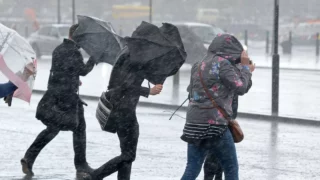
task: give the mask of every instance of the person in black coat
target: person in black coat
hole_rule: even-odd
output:
[[[83,101],[78,97],[80,81],[79,76],[85,76],[92,70],[95,64],[93,58],[90,58],[86,64],[84,64],[82,55],[79,50],[79,46],[71,39],[73,33],[77,29],[78,25],[72,25],[69,31],[69,39],[64,39],[62,44],[55,48],[52,55],[52,65],[51,67],[47,90],[37,106],[36,118],[48,127],[42,131],[31,145],[26,152],[24,157],[21,161],[23,172],[28,175],[33,175],[32,168],[37,157],[41,150],[58,134],[60,130],[69,130],[73,131],[73,143],[75,155],[74,162],[77,172],[91,171],[86,160],[86,125],[84,117]]]
[[[130,55],[128,48],[126,46],[120,54],[119,58],[112,71],[107,92],[106,97],[114,107],[108,119],[114,127],[120,141],[121,154],[118,156],[112,159],[91,173],[87,179],[98,180],[110,175],[118,170],[118,180],[128,180],[130,179],[132,163],[135,159],[139,135],[139,126],[136,115],[136,109],[140,96],[148,97],[150,95],[156,95],[160,93],[162,89],[162,85],[158,84],[151,88],[143,87],[141,86],[145,78],[139,71],[140,67],[135,66],[129,63]]]

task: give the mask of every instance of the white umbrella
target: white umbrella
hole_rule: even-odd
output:
[[[28,102],[30,102],[33,87],[35,79],[37,65],[36,60],[36,55],[34,51],[31,46],[26,39],[21,36],[15,31],[7,27],[0,23],[0,71],[14,84],[18,87],[13,96]]]

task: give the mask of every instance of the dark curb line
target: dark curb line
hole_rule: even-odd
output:
[[[251,120],[260,121],[274,122],[278,123],[291,124],[301,125],[308,126],[320,126],[320,120],[307,119],[292,117],[279,116],[269,115],[259,114],[245,113],[239,112],[238,115],[238,117],[245,118],[247,118]]]
[[[259,121],[264,121],[271,122],[269,121],[275,122],[289,124],[296,124],[308,126],[320,126],[320,120],[307,119],[291,117],[277,116],[269,115],[265,114],[261,114],[245,113],[239,112],[237,117],[252,119],[250,120]],[[139,102],[139,106],[145,107],[149,107],[163,109],[167,109],[174,110],[178,108],[179,107],[178,105],[166,104],[147,102]],[[85,100],[91,100],[96,101],[100,100],[98,96],[84,95],[80,95],[81,98]],[[45,91],[41,90],[33,90],[33,93],[38,94],[44,94]],[[188,107],[184,106],[183,106],[178,110],[182,111],[186,111]]]
[[[281,68],[280,66],[280,72],[281,70],[296,71],[307,71],[316,72],[320,72],[320,69],[310,69],[296,68]],[[266,66],[256,66],[256,69],[272,69],[272,67]]]

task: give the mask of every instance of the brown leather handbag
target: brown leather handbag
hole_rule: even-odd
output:
[[[206,94],[210,99],[213,105],[213,108],[217,108],[223,115],[228,121],[228,125],[230,132],[231,132],[235,143],[237,143],[241,142],[244,138],[244,134],[239,124],[236,120],[230,120],[231,118],[227,115],[226,111],[217,104],[212,97],[209,92],[207,87],[205,85],[202,77],[202,73],[200,68],[201,66],[201,62],[198,69],[200,80],[203,87],[206,93]]]

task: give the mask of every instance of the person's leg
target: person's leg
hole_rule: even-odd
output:
[[[135,159],[138,140],[139,134],[139,126],[136,120],[135,114],[131,114],[125,113],[128,115],[122,115],[122,118],[119,118],[117,128],[117,133],[120,141],[121,155],[114,158],[109,161],[93,172],[92,175],[94,179],[102,179],[107,176],[117,171],[118,171],[118,180],[129,180],[131,173],[131,164]]]
[[[213,151],[216,155],[216,156],[219,160],[223,169],[223,171],[225,175],[225,180],[239,180],[238,171],[238,163],[236,150],[232,135],[229,129],[227,129],[223,136],[221,138],[217,139],[213,146],[211,151]]]
[[[59,129],[58,128],[48,127],[40,133],[35,140],[28,149],[25,154],[24,158],[22,159],[21,160],[22,167],[25,174],[29,174],[29,175],[33,174],[32,169],[32,167],[38,155],[43,148],[59,133]]]
[[[86,160],[86,124],[84,116],[84,109],[82,104],[79,104],[78,109],[78,118],[79,122],[78,126],[73,132],[73,145],[75,154],[74,158],[74,162],[76,170],[80,172],[86,172],[91,170],[91,169],[88,165],[88,164]]]
[[[131,173],[132,163],[135,160],[136,156],[137,147],[139,135],[139,124],[138,124],[136,119],[135,118],[135,122],[132,127],[133,128],[129,128],[132,126],[129,123],[128,127],[124,127],[127,131],[126,133],[118,133],[118,134],[120,141],[121,153],[124,157],[125,155],[126,162],[122,164],[122,165],[118,171],[118,180],[130,180]],[[135,113],[133,117],[136,117]],[[125,130],[123,129],[122,128],[122,132]],[[129,136],[127,135],[130,134]]]
[[[119,168],[117,177],[118,179],[119,180],[130,180],[131,173],[132,163],[133,162],[126,162],[128,163],[123,163],[123,165]]]
[[[223,174],[223,172],[221,164],[219,164],[219,168],[218,171],[215,176],[214,180],[222,180]]]
[[[221,165],[219,161],[213,152],[208,152],[208,156],[207,154],[206,158],[203,169],[204,169],[204,180],[213,180],[214,177],[215,179],[216,180],[222,180],[222,169]]]
[[[204,180],[213,180],[213,179],[215,175],[215,168],[217,164],[216,165],[215,157],[212,153],[208,153],[205,160],[203,168],[204,172]]]
[[[187,155],[187,165],[184,173],[181,179],[182,180],[195,180],[201,171],[202,165],[206,156],[206,152],[207,152],[205,148],[200,146],[197,146],[193,144],[188,144]]]

